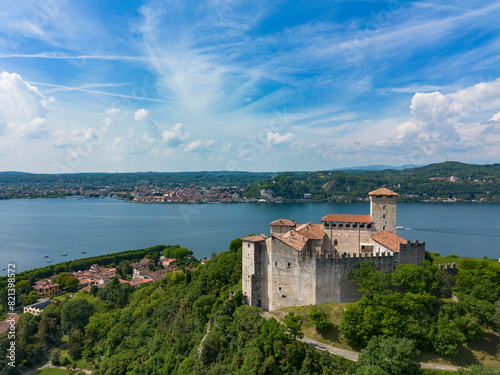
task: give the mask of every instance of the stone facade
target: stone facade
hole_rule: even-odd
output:
[[[308,223],[302,225],[286,219],[280,219],[271,223],[270,236],[261,235],[242,238],[243,243],[242,256],[242,284],[243,292],[250,305],[261,307],[265,310],[275,310],[283,307],[336,302],[349,302],[358,300],[360,296],[357,285],[348,280],[347,275],[360,262],[372,260],[382,272],[391,272],[400,264],[419,264],[425,259],[425,243],[407,241],[396,235],[397,194],[385,188],[382,188],[370,193],[370,215],[354,215],[332,214],[324,217],[321,224]]]

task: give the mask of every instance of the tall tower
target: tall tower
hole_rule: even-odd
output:
[[[398,194],[386,188],[381,188],[369,193],[370,201],[370,213],[372,222],[375,229],[378,232],[385,230],[396,234],[397,216],[397,200]]]

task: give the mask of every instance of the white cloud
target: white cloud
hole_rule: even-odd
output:
[[[369,127],[363,127],[363,131],[346,135],[332,143],[333,137],[326,137],[314,147],[315,153],[325,160],[331,160],[349,165],[360,164],[372,160],[392,165],[419,164],[448,160],[496,160],[500,154],[500,113],[491,116],[492,108],[500,108],[500,79],[489,82],[485,82],[450,93],[435,92],[429,93],[415,93],[411,102],[410,109],[411,118],[403,123],[396,118],[390,121],[374,121]],[[360,123],[354,123],[353,128],[361,127]],[[304,154],[310,154],[309,150],[304,150]]]
[[[475,122],[467,123],[466,119],[472,116],[484,116],[483,111],[500,106],[500,79],[490,82],[483,82],[468,88],[448,94],[443,94],[437,91],[432,93],[415,93],[410,107],[413,119],[398,127],[398,141],[405,142],[431,141],[442,145],[446,144],[455,147],[465,146],[470,142],[480,140],[469,135],[473,134],[480,135],[473,132],[465,132],[464,128],[477,126]],[[485,128],[484,132],[491,131]]]
[[[205,151],[210,148],[213,144],[215,140],[197,140],[189,143],[189,144],[184,150],[184,151],[189,152],[194,151],[198,152]]]
[[[121,112],[121,110],[117,108],[110,108],[105,111],[105,114],[108,116],[118,116]]]
[[[137,121],[143,121],[147,119],[149,115],[149,112],[143,108],[136,111],[134,115],[134,119]]]
[[[177,147],[182,143],[188,141],[191,135],[183,129],[183,124],[179,123],[173,126],[170,130],[165,130],[162,134],[161,143],[167,147]]]
[[[47,136],[50,130],[47,119],[47,105],[50,100],[40,93],[37,88],[24,81],[21,76],[15,73],[9,73],[4,71],[0,75],[0,130],[5,127],[5,133],[15,138],[41,138]]]
[[[291,133],[284,134],[282,135],[277,132],[276,133],[270,132],[267,133],[266,143],[268,147],[270,147],[274,145],[279,145],[286,144],[293,145],[295,140],[296,136],[295,134]]]
[[[160,139],[160,135],[157,123],[149,117],[149,113],[145,108],[137,110],[134,114],[134,119],[145,127],[146,135],[145,133],[144,137],[149,138]]]
[[[500,122],[500,112],[497,113],[488,120],[491,121]]]

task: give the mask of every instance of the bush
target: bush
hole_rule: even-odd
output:
[[[325,331],[328,327],[328,321],[325,313],[320,309],[316,306],[315,307],[314,305],[309,314],[309,318],[310,318],[313,325],[315,326],[316,330],[323,331]]]
[[[55,366],[59,366],[61,363],[61,351],[58,349],[54,349],[50,354],[50,363]]]

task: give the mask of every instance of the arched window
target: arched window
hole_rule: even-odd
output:
[[[338,245],[338,241],[339,240],[335,239],[333,244],[335,245],[333,246],[337,246]]]

